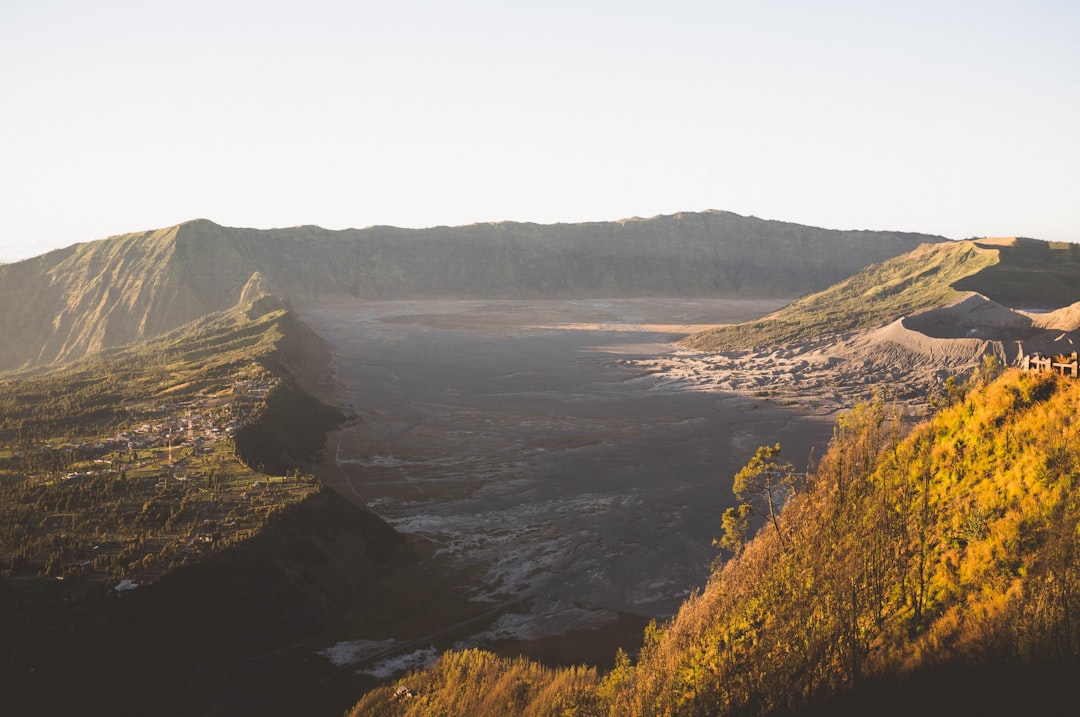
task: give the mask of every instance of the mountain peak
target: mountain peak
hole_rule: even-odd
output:
[[[224,227],[211,220],[203,218],[196,218],[187,220],[176,225],[177,228],[184,227],[211,227],[220,229]]]

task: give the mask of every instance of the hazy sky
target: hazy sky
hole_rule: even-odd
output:
[[[23,258],[69,244],[206,217],[224,225],[266,228],[311,223],[334,229],[382,224],[413,227],[495,221],[575,222],[713,209],[832,228],[917,230],[958,238],[1006,234],[1080,242],[1080,4],[1074,0],[1007,2],[654,1],[623,0],[304,2],[0,0],[0,260]]]

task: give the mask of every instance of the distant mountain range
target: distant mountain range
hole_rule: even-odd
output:
[[[163,229],[127,234],[69,247],[0,268],[0,329],[6,338],[0,347],[0,370],[73,359],[106,348],[156,336],[212,312],[227,309],[268,293],[293,306],[305,306],[347,297],[365,300],[432,298],[559,298],[657,296],[706,296],[795,297],[825,288],[870,265],[910,251],[921,244],[946,242],[943,237],[899,232],[837,231],[710,211],[606,222],[544,225],[512,222],[418,229],[386,227],[333,231],[311,226],[266,230],[231,228],[200,219]]]

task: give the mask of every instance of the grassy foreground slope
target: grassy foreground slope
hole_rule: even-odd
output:
[[[1080,428],[1074,420],[1080,406],[1080,381],[1013,371],[995,380],[979,380],[976,388],[906,434],[900,419],[881,404],[862,405],[839,421],[831,447],[782,512],[777,528],[769,524],[715,572],[706,588],[686,601],[673,621],[647,630],[644,647],[635,660],[621,654],[613,671],[551,670],[520,660],[504,660],[480,651],[446,654],[433,666],[366,695],[350,715],[562,715],[1037,714],[1057,705],[1076,707],[1073,686],[1080,675]]]
[[[755,321],[708,330],[691,336],[681,342],[687,347],[705,351],[727,351],[801,342],[825,336],[882,326],[903,316],[953,303],[969,292],[976,292],[1005,305],[1020,308],[1056,308],[1080,300],[1080,251],[1073,245],[1057,244],[1027,239],[972,240],[924,245],[911,252],[869,267],[825,289],[798,299],[782,309]]]
[[[922,242],[942,241],[942,237],[894,232],[834,231],[719,212],[703,212],[609,222],[546,225],[508,222],[422,229],[382,227],[333,231],[311,226],[266,230],[231,228],[202,220],[80,244],[0,269],[0,370],[79,358],[85,354],[154,337],[213,312],[224,311],[266,292],[280,296],[292,307],[350,297],[368,300],[436,298],[551,298],[732,295],[788,298],[823,288],[869,264],[909,251]]]

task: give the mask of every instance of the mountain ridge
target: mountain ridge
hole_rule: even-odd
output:
[[[171,227],[130,233],[75,245],[0,268],[0,333],[13,338],[0,347],[0,370],[73,359],[89,353],[155,336],[206,314],[231,308],[252,295],[251,281],[258,285],[256,293],[275,293],[288,305],[315,305],[338,298],[373,300],[412,298],[587,298],[644,296],[710,296],[733,295],[791,297],[825,287],[867,265],[902,253],[922,242],[948,241],[943,237],[910,233],[829,230],[714,211],[600,222],[549,225],[509,222],[417,229],[386,227],[334,230],[311,226],[267,230],[225,227],[206,219],[193,219]]]

